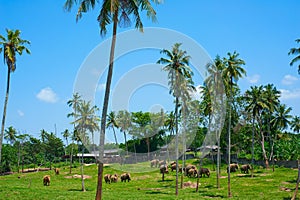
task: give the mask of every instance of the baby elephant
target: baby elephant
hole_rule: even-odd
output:
[[[197,177],[197,172],[198,174],[197,169],[190,168],[187,174],[188,177]]]
[[[44,186],[50,186],[50,175],[45,175],[43,178],[43,182]]]
[[[246,165],[242,165],[241,168],[241,173],[247,173],[248,175],[249,171],[250,169],[251,171],[251,166],[248,164],[244,164]]]
[[[109,183],[110,185],[111,181],[111,174],[106,174],[104,177],[105,183]]]
[[[131,179],[130,174],[128,173],[123,173],[120,178],[121,178],[121,182],[124,182],[122,181],[126,182],[127,179],[128,183]]]
[[[58,168],[54,168],[54,171],[56,175],[59,175],[60,169]]]
[[[118,179],[118,175],[117,174],[113,174],[115,175],[112,175],[110,179],[112,183],[113,182],[116,183]]]
[[[155,159],[150,161],[150,166],[153,167],[158,167],[159,161],[158,159]]]
[[[199,172],[200,179],[201,177],[202,179],[202,175],[206,175],[209,179],[210,175],[210,172],[208,168],[201,168]]]
[[[238,164],[230,164],[230,172],[236,172],[239,167]],[[228,172],[228,167],[227,169],[227,174]]]

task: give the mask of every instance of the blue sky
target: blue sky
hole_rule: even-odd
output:
[[[66,117],[71,110],[66,103],[72,96],[75,80],[81,65],[85,59],[96,46],[111,36],[110,26],[106,37],[100,37],[99,28],[96,20],[100,5],[93,11],[84,15],[77,24],[75,20],[76,7],[70,13],[63,10],[64,0],[55,1],[47,0],[43,1],[35,0],[30,1],[14,0],[8,1],[0,0],[0,35],[6,35],[5,28],[22,30],[21,37],[31,41],[30,49],[32,53],[18,57],[16,72],[11,75],[11,87],[7,115],[6,127],[12,126],[22,133],[28,133],[37,137],[42,129],[51,132],[55,132],[55,127],[58,135],[67,128],[73,128],[70,124],[72,120]],[[287,55],[290,47],[296,47],[295,39],[300,38],[300,21],[299,10],[300,4],[299,0],[275,1],[264,1],[256,0],[240,1],[236,0],[222,1],[212,0],[208,1],[198,0],[165,0],[163,4],[156,7],[158,23],[153,23],[145,17],[143,19],[145,27],[159,27],[178,31],[190,37],[200,44],[213,59],[217,55],[226,56],[227,52],[237,51],[246,63],[247,76],[239,81],[242,92],[251,86],[272,83],[282,91],[281,101],[293,108],[292,115],[300,115],[299,101],[300,97],[300,77],[297,73],[296,66],[290,68],[289,63],[292,57]],[[163,104],[165,109],[169,110],[173,108],[172,101],[166,88],[151,85],[141,88],[135,92],[130,100],[130,110],[133,111],[150,109],[157,104]],[[113,87],[121,78],[125,74],[136,66],[146,63],[155,63],[160,57],[159,51],[150,50],[129,54],[117,60],[113,82]],[[6,69],[1,58],[0,67],[0,111],[2,115],[6,83]],[[99,86],[96,91],[96,105],[101,108],[104,79],[99,79]],[[119,28],[119,33],[130,29]],[[201,79],[195,81],[201,84]]]

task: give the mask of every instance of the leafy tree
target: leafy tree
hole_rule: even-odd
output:
[[[231,120],[231,115],[233,100],[233,86],[235,85],[234,81],[238,81],[238,79],[243,77],[243,75],[246,75],[246,71],[241,66],[246,64],[245,63],[242,59],[239,58],[238,59],[239,55],[236,51],[232,54],[227,52],[228,58],[224,58],[225,64],[225,68],[223,71],[223,75],[225,83],[225,88],[227,87],[226,91],[229,102],[228,100],[228,170],[228,197],[232,197],[230,186],[230,166],[229,168],[230,163],[231,133],[231,125],[232,127]]]
[[[291,66],[300,60],[300,47],[298,48],[291,48],[288,54],[289,55],[294,55],[297,57],[295,57],[291,60],[290,65]],[[298,74],[300,74],[300,63],[298,66]],[[300,39],[296,39],[296,41],[295,39],[296,43],[300,43]]]
[[[193,81],[192,79],[193,73],[189,65],[190,56],[188,55],[186,51],[180,49],[181,43],[175,43],[172,48],[172,50],[163,49],[160,53],[166,56],[166,58],[162,57],[156,62],[159,64],[164,64],[163,70],[167,72],[169,81],[168,83],[170,88],[170,94],[174,95],[175,101],[175,113],[174,111],[175,119],[175,135],[176,139],[175,143],[176,149],[176,186],[175,195],[178,196],[178,159],[179,155],[178,148],[178,129],[179,107],[180,103],[184,103],[185,97],[189,97],[189,93],[193,85]]]
[[[107,31],[107,26],[111,24],[113,25],[112,36],[111,48],[110,50],[109,67],[107,76],[105,93],[104,97],[102,114],[101,121],[100,144],[100,160],[102,160],[104,149],[103,150],[104,145],[105,135],[106,121],[109,99],[114,62],[114,57],[115,47],[117,35],[117,26],[129,27],[131,23],[130,16],[133,16],[135,23],[135,27],[141,31],[143,31],[143,25],[139,11],[145,11],[148,17],[150,17],[154,22],[156,19],[156,13],[151,4],[149,0],[103,0],[102,6],[99,14],[97,18],[99,23],[100,31],[101,35],[106,35]],[[93,0],[82,0],[78,1],[74,0],[67,0],[64,6],[66,10],[70,11],[74,3],[79,4],[78,13],[77,11],[76,20],[81,18],[83,13],[95,8],[97,1]],[[98,176],[99,174],[98,183],[96,197],[97,200],[102,199],[102,191],[103,169],[103,163],[99,162]],[[151,0],[158,4],[160,0]]]
[[[27,54],[30,54],[30,50],[23,45],[30,44],[30,42],[29,41],[21,39],[20,36],[20,30],[15,30],[15,31],[7,29],[6,30],[7,34],[7,38],[6,38],[1,35],[0,36],[0,48],[0,54],[3,50],[3,54],[4,62],[7,66],[7,79],[6,92],[4,104],[3,115],[1,127],[0,144],[0,166],[1,164],[1,157],[2,145],[3,141],[5,124],[6,114],[7,107],[9,94],[10,84],[10,74],[16,70],[16,54],[22,55],[24,49]]]

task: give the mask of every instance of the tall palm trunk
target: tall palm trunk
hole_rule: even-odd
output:
[[[84,173],[83,175],[84,171],[83,173],[84,158],[84,145],[82,145],[82,152],[81,167],[81,178],[82,186],[82,190],[83,192],[87,191],[85,190],[84,179]]]
[[[178,174],[179,168],[178,170],[179,165],[178,160],[179,153],[178,146],[178,106],[179,102],[178,101],[178,97],[176,97],[175,100],[175,139],[176,137],[175,141],[176,155],[176,182],[175,191],[175,195],[178,196]]]
[[[147,155],[149,161],[150,159],[150,138],[148,137],[146,138],[147,148],[147,152],[148,150]]]
[[[231,188],[231,182],[230,171],[231,155],[231,111],[232,107],[231,109],[232,99],[232,76],[231,78],[231,82],[230,80],[231,85],[230,90],[229,108],[228,116],[229,114],[228,121],[228,197],[232,197]]]
[[[1,129],[0,142],[0,167],[2,164],[2,146],[4,134],[5,121],[6,117],[6,113],[8,101],[9,94],[10,82],[10,74],[11,72],[10,67],[8,67],[7,80],[6,94],[5,99],[3,113]]]
[[[218,147],[217,152],[217,175],[216,173],[217,177],[217,188],[220,189],[220,134],[221,130],[218,131],[217,143]]]
[[[118,143],[115,131],[114,126],[113,128],[113,132],[115,140],[117,146],[119,146]]]
[[[126,148],[127,156],[128,154],[128,146],[127,141],[126,132],[124,130],[123,134],[124,132],[124,140]]]
[[[291,199],[291,200],[295,200],[298,192],[300,179],[300,159],[298,159],[298,176],[296,186],[295,191],[292,198]]]
[[[105,137],[106,119],[108,107],[111,84],[113,72],[114,56],[116,41],[117,32],[118,14],[118,8],[114,11],[113,20],[113,34],[110,53],[109,63],[109,67],[107,77],[105,93],[103,106],[101,122],[100,139],[99,157],[98,172],[97,190],[95,199],[97,200],[101,200],[102,198],[102,192],[103,172],[103,164],[104,144]]]
[[[72,142],[70,156],[70,166],[69,173],[71,174],[72,173],[72,169],[73,155],[73,147],[74,141],[72,138]]]
[[[252,154],[251,165],[252,163],[251,170],[251,176],[253,179],[254,164],[254,140],[255,130],[255,126],[254,122],[255,120],[255,116],[253,113],[252,124],[252,148],[251,152]]]

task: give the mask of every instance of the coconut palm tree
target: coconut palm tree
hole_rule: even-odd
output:
[[[126,132],[128,132],[131,126],[132,121],[131,120],[131,113],[126,110],[122,110],[118,112],[117,117],[117,123],[119,127],[121,132],[123,132],[124,136],[124,140],[126,148],[126,151],[128,155],[128,146],[127,141]]]
[[[228,197],[232,197],[230,186],[230,166],[229,168],[230,162],[231,140],[231,113],[233,101],[233,87],[237,84],[233,81],[237,82],[239,78],[242,78],[244,74],[245,75],[246,75],[246,71],[241,66],[246,64],[245,63],[242,59],[238,58],[239,56],[239,52],[238,54],[235,50],[233,54],[229,53],[227,53],[228,58],[224,58],[225,66],[224,70],[223,71],[223,75],[224,79],[225,87],[227,87],[226,92],[228,99],[228,170]]]
[[[205,116],[208,116],[209,125],[210,125],[212,114],[217,111],[219,113],[215,116],[213,116],[215,119],[215,124],[216,137],[218,146],[217,157],[217,187],[220,188],[220,137],[223,127],[222,122],[224,111],[225,113],[224,104],[225,99],[224,92],[224,81],[222,77],[222,73],[225,67],[224,61],[217,55],[213,63],[209,63],[206,67],[207,67],[208,76],[204,82],[205,84],[201,87],[202,99],[201,103],[203,107],[204,105],[203,111]],[[199,177],[197,181],[199,182]],[[198,190],[198,185],[197,188]]]
[[[76,121],[77,112],[79,104],[82,102],[81,97],[78,93],[74,93],[72,99],[67,102],[67,103],[70,108],[71,106],[73,110],[72,113],[68,114],[67,117],[72,117],[70,116],[74,117],[74,121]],[[73,155],[73,144],[71,148],[70,163],[70,167],[69,172],[71,175],[72,171]],[[75,135],[75,130],[76,130],[75,128],[76,124],[73,124],[73,136]],[[72,143],[74,143],[74,139],[75,137],[71,137],[72,139]]]
[[[110,92],[113,71],[114,61],[114,57],[115,47],[117,35],[117,29],[118,25],[121,26],[126,27],[130,26],[131,22],[130,17],[134,19],[135,24],[135,28],[143,32],[143,25],[141,17],[139,12],[145,11],[147,16],[153,20],[151,21],[156,21],[156,13],[151,4],[150,0],[103,0],[101,7],[100,12],[97,18],[100,28],[100,34],[104,36],[107,32],[107,26],[112,24],[113,28],[112,33],[112,39],[110,52],[109,65],[107,77],[106,84],[101,121],[100,144],[100,160],[102,160],[104,149],[105,131],[107,114]],[[74,4],[79,4],[78,13],[77,11],[76,19],[77,21],[81,18],[83,13],[95,8],[96,4],[100,1],[90,0],[66,0],[64,7],[66,10],[70,11]],[[102,191],[103,169],[103,163],[99,161],[98,174],[98,181],[96,197],[97,200],[102,199]],[[160,3],[160,0],[151,0],[156,3]]]
[[[167,58],[161,58],[156,62],[159,64],[164,64],[163,70],[167,72],[169,81],[168,83],[170,88],[170,94],[174,95],[175,101],[175,109],[174,113],[175,117],[175,134],[176,138],[175,142],[176,150],[176,187],[175,194],[178,195],[178,158],[179,154],[178,149],[178,126],[179,110],[179,106],[185,98],[183,97],[189,97],[189,92],[193,85],[193,81],[192,79],[193,73],[189,65],[190,56],[188,55],[186,51],[180,49],[181,44],[176,42],[173,46],[171,51],[166,49],[161,50],[161,54],[165,55]]]
[[[276,107],[273,119],[272,118],[271,122],[277,129],[282,130],[287,129],[291,122],[289,121],[292,119],[292,115],[290,115],[290,113],[292,109],[291,107],[287,107],[285,104],[281,104],[277,107]]]
[[[300,60],[300,47],[298,48],[291,48],[288,54],[289,55],[294,55],[297,57],[295,57],[291,60],[290,65],[291,66]],[[300,63],[298,66],[298,74],[300,74]],[[296,43],[300,43],[300,39],[296,39],[296,41],[295,39]]]
[[[273,84],[269,84],[265,86],[264,87],[264,96],[266,103],[267,107],[266,107],[265,111],[267,118],[267,129],[269,141],[270,151],[271,151],[270,154],[269,160],[271,160],[273,164],[272,163],[272,168],[273,172],[275,170],[274,165],[274,159],[273,155],[274,149],[274,144],[273,135],[271,132],[271,123],[270,123],[272,115],[275,110],[275,109],[280,103],[280,99],[279,101],[280,95],[280,93]]]
[[[99,130],[98,121],[99,123],[99,119],[95,114],[97,110],[98,110],[96,106],[92,106],[91,107],[90,102],[83,101],[79,104],[78,109],[78,113],[76,117],[76,121],[72,122],[77,125],[75,126],[76,130],[78,130],[80,137],[82,145],[82,154],[81,171],[82,187],[82,191],[86,191],[85,188],[84,184],[83,169],[83,161],[84,145],[88,145],[89,141],[89,139],[87,134],[89,131],[92,135],[92,139],[93,137],[93,133],[98,130]],[[92,141],[94,141],[93,138]]]
[[[1,167],[1,162],[2,146],[4,134],[5,123],[7,106],[8,102],[9,93],[10,85],[10,76],[16,69],[16,62],[17,54],[22,55],[24,49],[27,54],[30,54],[30,50],[25,46],[23,46],[31,43],[27,40],[24,40],[20,38],[20,34],[21,34],[20,30],[12,30],[6,29],[7,34],[7,38],[6,38],[1,35],[0,36],[0,52],[1,54],[3,50],[3,54],[4,62],[7,66],[7,79],[6,92],[4,104],[3,114],[1,127],[0,144],[0,165]]]
[[[62,135],[66,141],[65,155],[67,155],[66,148],[67,150],[68,144],[68,139],[70,136],[69,130],[67,129],[66,128],[64,132],[62,132]],[[66,161],[67,163],[67,160]]]
[[[252,161],[252,165],[251,176],[253,177],[254,156],[254,145],[255,125],[255,120],[260,121],[256,118],[259,118],[263,109],[267,108],[267,105],[263,95],[263,86],[251,86],[251,89],[246,91],[244,97],[244,98],[246,102],[246,108],[247,112],[251,113],[252,117]],[[264,146],[263,148],[263,153],[264,151]],[[262,139],[264,140],[264,136]],[[261,144],[264,145],[264,144],[265,143]],[[265,161],[268,162],[268,160]]]
[[[9,141],[12,146],[13,144],[16,140],[16,136],[17,132],[16,129],[11,126],[9,127],[5,130],[5,133],[4,138],[8,141]]]
[[[300,133],[300,117],[299,116],[295,116],[292,118],[291,125],[291,129],[296,133]]]
[[[112,111],[108,114],[107,119],[107,128],[111,128],[113,131],[114,136],[116,144],[118,147],[118,143],[115,131],[115,128],[119,128],[117,121],[115,112]]]

